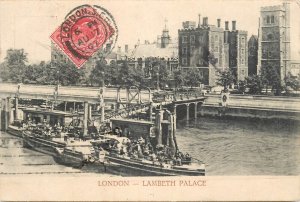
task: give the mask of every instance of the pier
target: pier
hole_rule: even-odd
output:
[[[148,88],[140,89],[136,87],[122,88],[110,88],[78,87],[74,86],[72,87],[50,86],[29,85],[19,84],[1,83],[0,87],[1,109],[1,127],[0,129],[6,131],[9,125],[15,120],[19,119],[19,99],[41,99],[50,101],[54,104],[59,101],[67,103],[70,102],[79,102],[83,103],[83,116],[84,134],[87,134],[87,128],[88,120],[91,119],[91,105],[99,105],[101,113],[101,122],[105,122],[112,118],[125,118],[132,115],[145,112],[148,113],[146,120],[153,121],[153,109],[162,106],[169,108],[176,116],[176,108],[181,105],[186,106],[186,115],[187,121],[189,121],[190,113],[190,105],[194,105],[195,113],[195,119],[198,110],[197,105],[203,103],[206,98],[196,93],[192,94],[175,94],[171,92],[158,96],[158,100],[153,100],[153,94],[155,93]],[[108,113],[104,110],[110,108]],[[13,99],[15,104],[12,104]]]
[[[195,119],[199,116],[237,117],[256,118],[273,118],[299,120],[300,110],[300,98],[292,97],[287,97],[240,95],[228,95],[228,99],[225,104],[221,99],[222,95],[218,94],[208,94],[204,96],[197,92],[183,93],[179,93],[159,91],[151,91],[149,88],[141,89],[135,87],[125,88],[109,88],[81,87],[73,86],[71,87],[27,85],[19,84],[1,83],[0,87],[1,109],[0,116],[1,120],[0,129],[6,131],[9,125],[15,120],[19,120],[20,111],[19,103],[19,99],[40,99],[49,100],[53,103],[59,102],[65,102],[65,107],[67,102],[81,102],[83,105],[83,116],[84,134],[87,134],[88,120],[91,120],[92,116],[91,109],[93,105],[100,105],[101,122],[106,122],[111,118],[126,118],[135,114],[146,113],[146,120],[153,121],[153,109],[160,107],[168,108],[176,117],[185,119],[188,124],[191,118]],[[158,94],[155,99],[153,97]],[[109,111],[104,110],[109,109]]]

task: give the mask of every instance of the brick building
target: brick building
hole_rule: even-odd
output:
[[[231,68],[238,80],[243,80],[248,74],[247,35],[247,31],[236,30],[236,22],[233,21],[231,32],[228,27],[228,21],[225,22],[225,31],[221,26],[221,20],[217,18],[217,26],[208,24],[208,18],[204,16],[202,25],[200,22],[200,15],[197,27],[195,22],[191,21],[183,22],[183,29],[178,30],[179,42],[179,62],[182,69],[193,68],[198,68],[203,76],[203,84],[212,86],[216,85],[216,80],[218,76],[218,70],[223,70],[227,68]],[[209,61],[210,56],[216,59],[216,63],[212,65]]]
[[[290,54],[291,53],[290,46],[290,10],[289,3],[283,3],[282,5],[262,7],[260,12],[259,31],[259,38],[258,65],[257,72],[261,71],[265,68],[275,68],[280,76],[281,83],[290,70],[289,68]]]
[[[240,80],[244,80],[248,75],[248,50],[247,31],[239,30],[236,29],[236,21],[232,21],[232,30],[230,31],[228,27],[228,21],[226,21],[225,24],[224,39],[224,43],[229,45],[229,49],[228,47],[229,55],[229,68],[233,70],[237,83]]]
[[[257,73],[258,54],[258,37],[254,35],[252,35],[249,40],[248,43],[248,75],[256,75]]]
[[[216,68],[224,68],[229,65],[225,65],[224,48],[224,29],[220,27],[220,20],[218,20],[218,26],[208,24],[208,18],[206,17],[203,18],[203,22],[204,23],[200,24],[200,16],[199,22],[196,28],[196,22],[190,21],[183,22],[183,29],[178,30],[178,43],[179,61],[181,68],[185,69],[188,68],[198,68],[200,71],[203,78],[203,84],[214,86],[217,74]],[[214,67],[209,61],[209,56],[211,53],[217,61]]]

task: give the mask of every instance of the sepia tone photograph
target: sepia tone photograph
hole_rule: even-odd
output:
[[[300,0],[186,0],[124,0],[85,1],[73,0],[27,0],[15,1],[1,0],[0,8],[0,200],[74,200],[119,201],[200,200],[205,201],[236,200],[300,200]]]

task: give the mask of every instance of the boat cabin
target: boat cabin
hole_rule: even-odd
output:
[[[42,123],[45,121],[51,125],[56,125],[54,124],[60,123],[60,125],[69,125],[69,124],[72,120],[73,114],[66,112],[55,110],[46,109],[42,108],[27,108],[23,109],[24,116],[22,117],[25,117],[25,121],[29,121],[30,120],[34,123],[39,124],[37,123]]]

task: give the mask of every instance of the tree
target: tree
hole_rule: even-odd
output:
[[[195,68],[190,68],[192,69],[188,69],[185,75],[185,84],[190,87],[195,87],[199,86],[199,85],[201,82],[203,78],[202,75],[201,75],[199,70]]]
[[[261,77],[258,75],[253,75],[245,78],[246,83],[246,87],[250,88],[249,89],[249,93],[252,94],[260,94],[262,90],[263,86],[263,83]]]
[[[275,94],[278,95],[280,94],[283,88],[283,87],[281,84],[280,72],[279,71],[276,67],[271,65],[272,64],[268,64],[268,65],[263,68],[262,68],[261,72],[261,76],[262,82],[265,86],[267,91],[268,91],[268,87],[271,86],[272,92],[275,91]]]
[[[173,74],[175,82],[175,87],[176,89],[183,86],[184,84],[185,86],[186,73],[184,71],[177,69],[173,71]]]
[[[95,67],[91,72],[90,76],[89,77],[90,82],[93,86],[93,84],[98,84],[96,85],[100,86],[103,84],[101,83],[105,81],[105,72],[104,72],[106,68],[106,60],[105,62],[104,58],[102,58],[98,60],[97,59]]]
[[[10,49],[8,50],[7,51],[7,55],[5,59],[9,73],[7,74],[9,80],[16,82],[23,82],[25,77],[24,76],[24,72],[26,67],[27,57],[27,53],[25,53],[24,49]]]
[[[289,87],[294,90],[298,90],[300,87],[300,74],[299,72],[298,76],[294,76],[290,73],[288,73],[288,74],[285,78],[286,92],[287,92],[290,90],[286,87]]]
[[[232,71],[229,69],[225,69],[227,70],[219,71],[219,78],[217,78],[217,84],[223,86],[225,91],[226,90],[227,90],[229,85],[233,83],[235,79],[235,78]]]
[[[238,90],[239,92],[244,94],[246,89],[246,80],[240,80],[238,83]]]
[[[0,64],[0,77],[2,81],[8,81],[9,77],[9,70],[7,64],[7,63],[5,60],[4,62]]]

